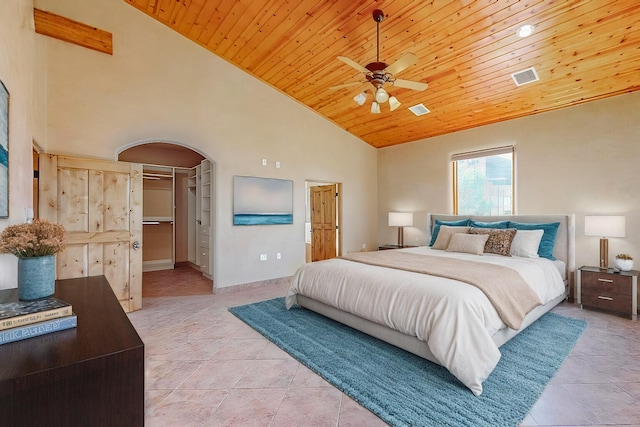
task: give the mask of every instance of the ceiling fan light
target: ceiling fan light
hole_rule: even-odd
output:
[[[371,113],[378,114],[381,112],[380,107],[378,103],[378,102],[373,101],[371,107]]]
[[[382,103],[386,102],[390,98],[389,97],[388,93],[384,90],[385,89],[381,87],[379,88],[378,88],[375,94],[375,99],[377,103]]]
[[[360,106],[361,106],[365,103],[367,95],[365,90],[354,97],[353,100]]]
[[[391,96],[388,101],[389,101],[390,110],[393,111],[397,109],[401,104],[395,96]]]

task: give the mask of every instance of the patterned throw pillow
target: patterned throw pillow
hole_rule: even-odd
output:
[[[492,253],[505,256],[511,256],[510,252],[511,244],[516,233],[515,233],[513,229],[499,229],[477,228],[471,228],[468,233],[471,234],[488,234],[489,236],[485,245],[484,250],[485,253]]]

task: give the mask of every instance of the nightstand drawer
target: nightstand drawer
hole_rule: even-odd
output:
[[[582,274],[582,286],[583,294],[587,292],[598,292],[613,293],[629,297],[632,295],[632,277],[615,274],[583,271]]]
[[[582,304],[585,306],[609,310],[626,314],[632,314],[632,300],[627,296],[605,291],[599,291],[583,289],[582,296]]]

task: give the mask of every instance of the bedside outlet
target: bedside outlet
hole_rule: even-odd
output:
[[[281,258],[281,253],[279,252],[277,253],[276,254],[276,259],[280,260]]]
[[[267,259],[267,254],[261,254],[260,257],[260,261],[266,261]]]

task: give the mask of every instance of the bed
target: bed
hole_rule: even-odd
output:
[[[429,245],[411,248],[364,253],[347,254],[343,257],[306,264],[297,271],[292,280],[286,298],[287,309],[296,304],[338,321],[445,367],[477,396],[483,392],[482,384],[500,360],[499,347],[565,299],[568,291],[568,279],[574,270],[574,219],[572,215],[484,216],[463,216],[428,214]],[[483,252],[483,245],[505,235],[511,236],[510,251],[521,247],[522,239],[540,236],[535,244],[542,256],[527,252],[512,256],[501,247],[491,253]]]

